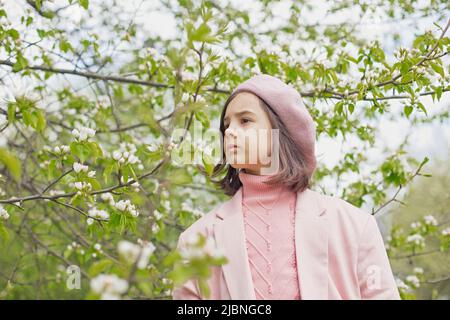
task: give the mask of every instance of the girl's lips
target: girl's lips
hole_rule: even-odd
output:
[[[232,145],[228,145],[227,148],[228,150],[232,150],[237,149],[240,147],[234,144],[230,144]]]

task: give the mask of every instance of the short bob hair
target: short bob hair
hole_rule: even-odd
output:
[[[280,118],[264,100],[257,96],[260,102],[260,106],[265,110],[269,117],[273,129],[279,129],[279,157],[280,171],[265,183],[270,184],[275,184],[280,182],[294,191],[303,191],[310,186],[310,177],[307,173],[304,157],[299,149],[290,136],[286,128]],[[225,176],[221,180],[213,182],[224,190],[225,194],[232,196],[238,191],[242,184],[239,178],[239,171],[234,168],[224,160],[213,168],[212,178],[226,172]],[[226,112],[227,107],[234,97],[244,91],[240,91],[230,95],[226,101],[220,119],[220,130],[223,138],[225,137],[224,117]],[[224,144],[224,138],[221,142],[222,154],[222,159],[226,160],[223,144]]]

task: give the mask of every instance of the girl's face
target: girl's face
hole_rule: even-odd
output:
[[[224,142],[225,154],[227,162],[235,169],[245,169],[245,173],[256,174],[260,174],[260,168],[270,166],[270,161],[272,140],[271,135],[272,126],[268,115],[261,105],[258,97],[251,93],[245,92],[241,92],[234,97],[232,101],[228,104],[226,112],[224,116],[224,129],[225,127]]]

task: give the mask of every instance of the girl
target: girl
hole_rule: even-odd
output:
[[[344,200],[331,196],[324,195],[310,189],[310,180],[317,164],[314,153],[315,135],[315,125],[298,92],[277,78],[263,74],[257,75],[242,83],[234,90],[226,102],[221,116],[220,129],[224,139],[223,154],[227,161],[215,167],[214,176],[225,173],[224,178],[218,182],[223,191],[232,198],[217,206],[182,233],[179,238],[178,249],[186,244],[186,239],[199,233],[211,238],[227,257],[228,263],[219,267],[212,267],[212,275],[208,280],[211,296],[203,298],[196,279],[191,279],[173,290],[173,299],[400,299],[380,232],[374,217]]]

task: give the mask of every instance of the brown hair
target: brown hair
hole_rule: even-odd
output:
[[[309,187],[311,177],[307,174],[304,157],[298,147],[292,139],[289,133],[280,118],[264,100],[258,96],[261,106],[266,112],[270,120],[273,129],[279,129],[279,152],[280,170],[274,177],[268,180],[266,184],[275,184],[279,182],[287,186],[293,191],[302,191]],[[225,194],[232,196],[238,191],[242,184],[239,178],[239,172],[224,160],[215,166],[211,177],[216,177],[226,171],[225,177],[218,181],[212,181],[217,185],[224,190]],[[244,91],[238,91],[229,96],[225,103],[220,120],[220,130],[223,138],[225,135],[224,118],[226,111],[228,105],[237,94]],[[221,139],[222,158],[226,160],[223,145],[224,139]]]

